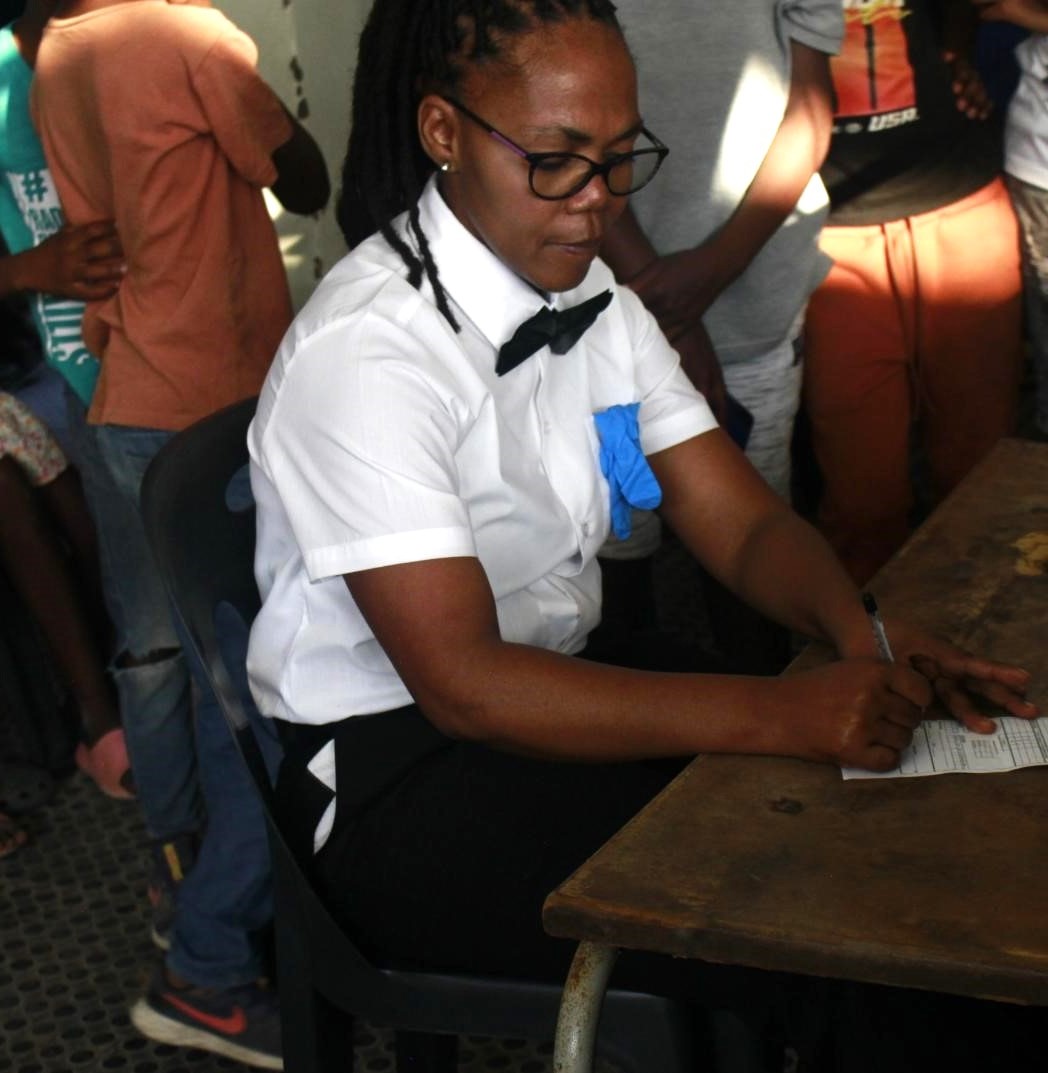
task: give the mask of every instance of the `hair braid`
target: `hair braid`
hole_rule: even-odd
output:
[[[347,244],[352,247],[378,230],[403,260],[412,286],[420,287],[424,274],[432,286],[439,311],[458,331],[415,205],[434,166],[420,145],[417,130],[417,107],[425,86],[441,86],[454,93],[464,64],[497,60],[504,40],[538,25],[581,14],[617,26],[612,0],[375,0],[360,38],[353,92],[351,127],[336,215]],[[418,253],[393,229],[392,220],[409,209],[409,226],[418,246]]]

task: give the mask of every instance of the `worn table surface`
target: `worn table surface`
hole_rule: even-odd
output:
[[[547,930],[556,935],[675,955],[1048,1005],[1048,766],[1012,772],[844,782],[834,767],[777,758],[705,756],[697,758],[668,789],[549,897],[543,914]],[[1036,675],[1031,697],[1048,708],[1048,446],[1010,439],[1001,443],[870,585],[887,616],[898,612],[981,653],[1023,664]],[[809,664],[827,656],[809,649],[797,663]]]

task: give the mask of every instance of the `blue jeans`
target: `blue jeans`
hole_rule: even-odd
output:
[[[125,727],[125,734],[147,831],[153,840],[165,841],[179,834],[200,831],[205,816],[196,771],[190,679],[180,640],[175,630],[166,592],[146,537],[139,507],[139,490],[146,466],[171,433],[111,426],[86,426],[84,432],[104,468],[104,482],[85,474],[85,484],[91,499],[93,486],[104,485],[98,518],[104,577],[110,596],[111,610],[118,634],[118,659],[113,671]],[[125,653],[133,665],[122,666]]]
[[[262,809],[216,700],[189,646],[182,644],[143,526],[139,504],[140,487],[148,464],[173,433],[105,424],[97,427],[97,442],[111,476],[135,514],[134,532],[127,532],[119,564],[133,602],[125,609],[130,653],[140,656],[159,650],[175,651],[164,659],[116,672],[137,785],[152,837],[162,839],[189,829],[182,824],[200,815],[200,800],[207,818],[196,863],[178,889],[172,944],[167,960],[172,971],[201,987],[226,988],[253,981],[262,969],[255,936],[272,918],[270,863]],[[275,772],[281,753],[271,724],[257,716],[254,726],[263,751]],[[241,633],[229,625],[222,640],[224,651],[246,651],[246,626]],[[229,501],[250,502],[246,481],[240,474],[230,486]],[[249,710],[253,712],[242,659],[233,667]]]
[[[79,475],[90,514],[97,533],[99,558],[105,602],[116,636],[115,651],[106,655],[111,657],[125,649],[127,641],[121,618],[121,602],[115,589],[122,579],[116,568],[119,562],[124,519],[124,501],[117,489],[99,452],[94,427],[87,424],[86,407],[68,385],[63,384],[65,422],[64,435],[66,452]]]

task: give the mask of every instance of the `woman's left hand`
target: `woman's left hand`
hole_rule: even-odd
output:
[[[1040,713],[1038,707],[1025,698],[1032,677],[1028,672],[1018,667],[976,656],[951,643],[921,631],[904,626],[893,628],[889,634],[896,662],[904,661],[929,680],[936,696],[943,708],[969,730],[980,733],[994,733],[996,722],[981,709],[987,705],[1001,709],[1004,713],[1026,719],[1036,718]]]

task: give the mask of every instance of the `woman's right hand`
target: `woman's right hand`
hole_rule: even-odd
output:
[[[848,659],[775,680],[775,722],[782,735],[781,754],[877,771],[887,771],[897,766],[902,752],[909,744],[934,696],[928,680],[910,667],[875,659]]]

